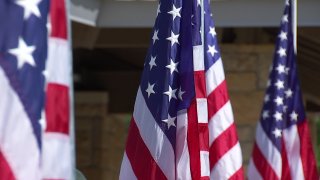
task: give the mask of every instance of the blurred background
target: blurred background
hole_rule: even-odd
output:
[[[70,9],[71,9],[75,99],[76,150],[77,168],[89,179],[118,179],[119,171],[126,141],[127,133],[146,53],[148,48],[153,24],[156,16],[157,1],[149,0],[71,0]],[[284,4],[284,0],[236,0],[220,0],[211,2],[219,43],[236,124],[242,150],[245,168],[248,163],[252,149],[256,124],[259,118],[268,76],[269,67],[273,58],[274,46],[277,35]],[[299,76],[302,87],[304,100],[310,126],[312,132],[313,144],[319,160],[320,156],[320,40],[320,2],[316,0],[304,0],[298,2],[298,64]]]

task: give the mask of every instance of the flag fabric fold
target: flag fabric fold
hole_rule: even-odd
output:
[[[257,126],[254,146],[248,170],[248,178],[256,180],[259,179],[319,179],[315,158],[312,148],[311,140],[304,109],[301,91],[298,79],[296,60],[295,47],[296,27],[294,19],[294,14],[296,2],[293,0],[287,0],[285,7],[284,14],[281,21],[280,31],[277,40],[273,63],[272,63],[263,107],[260,119]]]
[[[143,73],[137,95],[120,173],[120,179],[181,179],[185,180],[192,179],[243,179],[242,160],[241,151],[235,127],[232,110],[228,94],[222,62],[217,42],[216,34],[210,8],[209,1],[194,1],[171,0],[169,1],[160,1],[157,11],[157,15],[149,48],[145,61]]]
[[[46,96],[44,118],[43,148],[42,163],[42,179],[49,179],[70,180],[74,179],[74,150],[73,133],[71,128],[72,118],[72,111],[71,107],[72,99],[72,72],[71,49],[68,25],[67,3],[66,0],[51,0],[50,3],[49,30],[48,47],[48,55],[45,72],[46,80]]]
[[[64,0],[8,0],[0,2],[0,106],[0,179],[10,180],[19,179],[30,179],[34,180],[47,179],[74,179],[73,174],[74,169],[73,156],[73,143],[70,134],[70,128],[71,112],[70,108],[71,82],[71,52],[68,35],[65,4]]]
[[[19,179],[41,179],[42,128],[39,122],[41,118],[42,111],[44,107],[45,93],[44,94],[45,78],[42,72],[44,72],[47,55],[47,18],[49,11],[49,0],[35,1],[19,1],[9,0],[0,2],[0,93],[0,177],[8,180]]]

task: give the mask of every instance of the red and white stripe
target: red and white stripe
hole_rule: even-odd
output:
[[[239,144],[230,101],[228,96],[222,62],[220,58],[205,74],[204,68],[203,53],[203,45],[193,47],[194,73],[194,78],[196,94],[196,99],[191,104],[186,113],[182,111],[178,113],[177,128],[176,169],[177,175],[177,179],[243,179],[242,158],[240,145]]]
[[[240,145],[238,139],[234,122],[232,109],[227,90],[227,87],[225,79],[224,70],[221,59],[219,59],[208,69],[205,75],[206,83],[206,87],[208,103],[209,128],[210,164],[210,179],[243,179],[242,157]]]
[[[195,122],[188,128],[190,129],[188,137],[189,141],[188,146],[193,149],[190,154],[191,162],[190,168],[192,171],[191,175],[193,179],[209,179],[210,175],[209,156],[209,141],[208,118],[208,105],[206,91],[205,71],[204,58],[204,45],[193,46],[193,58],[194,76],[195,92],[196,96],[194,104],[189,107],[189,113],[193,114],[194,117],[189,119],[190,123]]]
[[[249,164],[248,178],[251,179],[256,179],[257,177],[266,178],[276,179],[280,179],[281,175],[282,167],[282,161],[281,154],[278,149],[274,146],[272,142],[262,128],[260,122],[259,122],[256,129],[256,138],[254,146],[251,162],[253,162]]]
[[[3,69],[0,66],[0,82],[1,86],[0,107],[0,179],[10,180],[21,179],[35,179],[33,180],[41,179],[40,162],[41,155],[40,154],[40,150],[37,143],[30,120],[24,109],[23,104],[8,80]]]
[[[171,144],[169,140],[162,130],[156,122],[148,108],[140,88],[137,94],[134,110],[133,116],[129,130],[129,135],[127,141],[125,153],[121,166],[120,177],[118,177],[122,180],[133,179],[175,179],[175,160],[175,154]]]
[[[43,179],[57,180],[55,179],[64,180],[74,179],[73,149],[73,145],[70,128],[71,118],[72,120],[71,109],[71,94],[72,72],[71,51],[68,33],[66,2],[63,0],[51,0],[50,9],[51,32],[48,42],[48,58],[46,66],[46,78],[47,82],[46,93],[46,103],[45,116],[46,120],[45,131],[43,137],[42,175]]]
[[[302,178],[305,179],[317,179],[319,178],[317,174],[316,163],[312,153],[309,152],[312,151],[312,148],[307,121],[304,121],[303,123],[293,126],[283,131],[282,142],[282,150],[281,154],[275,147],[269,139],[259,123],[256,134],[256,142],[254,146],[253,153],[248,170],[248,178],[256,180],[257,179],[292,179],[297,180]]]

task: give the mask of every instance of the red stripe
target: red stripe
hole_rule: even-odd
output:
[[[212,169],[219,159],[233,147],[237,144],[238,140],[235,124],[233,123],[230,127],[225,130],[222,134],[218,136],[216,140],[213,142],[210,148],[210,155],[209,153],[210,161],[210,169]]]
[[[201,174],[200,163],[200,154],[198,126],[197,117],[197,113],[196,102],[197,101],[193,100],[188,109],[188,130],[187,139],[189,152],[190,160],[190,168],[192,179],[200,179]]]
[[[67,39],[67,26],[65,1],[63,0],[51,0],[50,9],[51,24],[52,28],[51,26],[52,33],[51,31],[51,36],[54,37],[60,38]]]
[[[206,176],[204,176],[199,179],[201,180],[210,180],[210,177]]]
[[[242,166],[241,168],[232,175],[229,179],[230,180],[243,180],[244,178],[244,171]]]
[[[13,174],[9,165],[6,160],[1,151],[0,152],[0,179],[9,180],[14,180],[16,179]]]
[[[286,151],[284,139],[282,137],[282,147],[281,151],[282,163],[282,171],[281,178],[284,179],[289,180],[293,179],[291,177],[290,168],[288,160],[287,152]]]
[[[265,158],[261,152],[259,148],[255,142],[253,150],[253,162],[257,170],[264,180],[265,179],[270,179],[275,180],[279,179],[274,171]]]
[[[307,122],[307,120],[306,120],[302,123],[297,125],[299,135],[300,139],[300,154],[302,162],[304,174],[306,180],[312,180],[319,179],[319,173],[318,175],[317,167],[313,150],[311,141],[309,128]]]
[[[224,80],[208,97],[208,109],[209,119],[226,104],[229,100],[229,94],[228,96],[226,81]]]
[[[69,98],[69,88],[66,86],[61,85],[52,83],[49,83],[47,87],[46,100],[46,119],[47,121],[46,132],[56,132],[65,134],[69,135],[69,121],[70,117]]]
[[[203,151],[209,151],[209,139],[208,124],[206,123],[200,123],[198,124],[199,134],[199,142],[200,150]]]
[[[206,89],[205,76],[205,72],[203,71],[196,71],[194,72],[194,76],[195,88],[196,98],[206,98]]]
[[[159,180],[163,180],[167,179],[166,177],[153,158],[140,135],[139,130],[133,118],[132,118],[129,130],[127,143],[126,144],[126,152],[134,173],[139,180],[155,180],[155,179]]]

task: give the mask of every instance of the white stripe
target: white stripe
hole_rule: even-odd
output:
[[[145,100],[143,96],[140,87],[137,94],[133,116],[135,121],[137,125],[142,138],[145,144],[149,150],[152,156],[157,163],[160,168],[168,179],[175,179],[175,165],[174,158],[175,160],[174,150],[170,142],[166,136],[156,122],[153,116],[147,106]]]
[[[193,46],[193,57],[194,71],[203,71],[205,69],[204,66],[204,47],[203,45],[199,45],[197,46]]]
[[[260,174],[256,168],[254,163],[252,159],[251,158],[249,163],[248,170],[248,179],[251,180],[261,180],[263,179]]]
[[[258,147],[270,166],[274,171],[279,179],[280,179],[282,170],[282,159],[281,154],[279,151],[270,140],[268,136],[267,136],[265,132],[262,128],[260,122],[259,122],[257,126],[256,135],[256,142]]]
[[[242,159],[240,145],[238,142],[236,145],[235,145],[225,154],[220,159],[213,168],[211,172],[210,179],[228,179],[236,172],[242,167]]]
[[[192,179],[190,169],[190,159],[188,147],[187,138],[188,122],[188,118],[186,110],[182,111],[178,112],[177,120],[176,141],[176,164],[177,180],[190,180]]]
[[[35,135],[34,135],[32,126],[28,116],[25,111],[23,106],[19,98],[11,87],[11,86],[2,68],[0,66],[0,85],[1,89],[0,100],[0,150],[3,154],[10,166],[16,179],[22,180],[27,179],[33,179],[35,180],[40,179],[40,151],[38,147]]]
[[[197,111],[198,123],[208,123],[208,110],[207,99],[205,98],[196,98],[197,106]]]
[[[209,156],[209,152],[207,151],[200,151],[200,155],[201,171],[201,177],[210,176],[210,169]]]
[[[298,180],[304,179],[304,175],[300,153],[300,140],[298,130],[296,125],[294,125],[289,128],[284,130],[283,132],[283,136],[286,150],[289,164],[292,180]]]
[[[124,153],[123,160],[122,159],[121,169],[119,177],[119,180],[136,180],[137,178],[134,173],[131,165],[126,153]]]
[[[209,127],[209,145],[211,146],[214,140],[228,128],[232,125],[234,121],[233,118],[233,114],[230,101],[228,101],[210,120],[208,125]]]
[[[211,94],[214,89],[218,86],[225,80],[225,76],[222,61],[220,57],[206,72],[206,87],[207,95]]]
[[[73,175],[74,164],[73,166],[74,156],[73,141],[70,136],[60,133],[45,132],[43,138],[43,153],[42,160],[43,172],[42,174],[43,178],[52,179],[74,179]],[[69,88],[72,81],[72,66],[70,50],[70,45],[68,41],[60,38],[50,37],[48,40],[48,59],[46,65],[46,76],[47,84],[51,83],[55,83],[60,85],[67,86],[69,90],[69,97],[71,97],[72,89],[73,88]],[[70,113],[70,119],[73,119],[73,115]],[[70,130],[71,134],[73,133],[72,129]],[[69,127],[73,128],[72,126]]]
[[[73,177],[73,173],[71,173],[75,170],[73,169],[72,164],[71,158],[72,158],[71,152],[71,148],[70,137],[61,133],[50,133],[46,132],[43,136],[43,156],[42,177],[45,179],[72,179]]]
[[[47,82],[49,82],[61,84],[69,87],[71,81],[72,73],[71,75],[70,57],[70,53],[68,41],[63,39],[50,37],[48,41],[49,41],[48,48],[48,59],[46,64]]]

